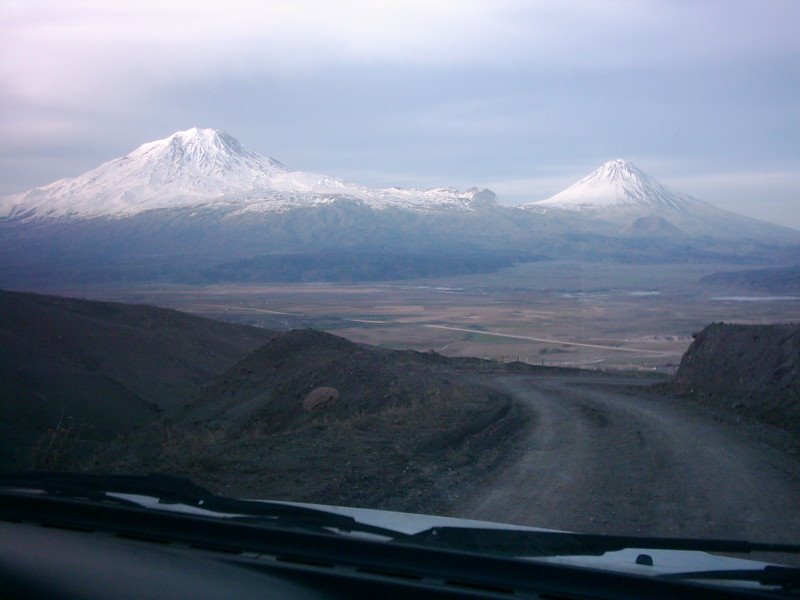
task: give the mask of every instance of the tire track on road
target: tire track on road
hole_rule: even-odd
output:
[[[800,471],[796,459],[747,436],[732,425],[718,423],[694,407],[668,397],[609,390],[608,379],[592,378],[505,376],[495,379],[495,385],[524,403],[534,415],[508,467],[477,488],[482,491],[469,497],[454,512],[463,517],[582,532],[633,535],[745,538],[749,540],[795,542],[800,536],[800,512],[795,509],[800,492]]]

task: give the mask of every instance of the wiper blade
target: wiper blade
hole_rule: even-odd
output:
[[[542,531],[453,527],[436,527],[414,534],[405,534],[391,529],[360,523],[355,518],[318,509],[276,502],[231,499],[219,496],[185,478],[154,474],[148,476],[75,474],[36,472],[0,476],[0,493],[10,493],[28,490],[41,492],[50,497],[106,503],[121,503],[141,507],[138,503],[125,499],[125,495],[139,495],[157,499],[159,504],[176,504],[202,509],[204,515],[217,513],[226,520],[280,528],[297,528],[314,531],[330,531],[372,534],[401,543],[466,552],[476,552],[508,557],[593,556],[631,548],[735,553],[768,552],[800,554],[800,545],[765,543],[728,540],[595,535]]]
[[[27,472],[23,473],[3,474],[0,478],[0,488],[7,490],[38,490],[50,495],[71,498],[82,498],[101,501],[106,499],[106,494],[111,492],[151,496],[165,503],[175,504],[198,505],[204,504],[207,498],[213,496],[208,490],[196,485],[188,479],[163,475],[134,476],[122,475],[96,475],[47,472]]]
[[[138,503],[127,499],[124,495],[135,495],[154,498],[168,510],[170,505],[182,505],[202,509],[204,516],[216,513],[228,520],[283,527],[299,527],[303,529],[366,533],[394,539],[407,538],[407,534],[384,528],[360,523],[352,517],[313,508],[269,501],[242,500],[218,496],[186,478],[156,474],[144,476],[124,475],[103,475],[35,472],[0,475],[0,492],[37,491],[51,497],[99,502],[123,503],[129,505],[142,506]]]
[[[599,556],[606,553],[632,548],[689,551],[739,553],[768,552],[800,554],[800,545],[752,542],[735,540],[618,536],[510,529],[494,529],[447,527],[435,527],[410,536],[410,541],[437,547],[494,553],[505,556],[541,557],[546,556]]]
[[[663,579],[686,580],[743,581],[749,581],[756,582],[764,586],[780,587],[785,591],[800,591],[800,568],[768,565],[761,569],[719,570],[684,572],[659,575],[658,577]]]

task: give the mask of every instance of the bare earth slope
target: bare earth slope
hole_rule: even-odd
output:
[[[273,333],[262,329],[233,325],[154,307],[72,299],[0,290],[0,467],[16,464],[18,447],[29,447],[33,438],[58,424],[91,429],[91,437],[102,441],[154,419],[159,411],[184,401],[202,383],[272,337]]]
[[[312,330],[295,330],[276,337],[210,382],[186,407],[169,412],[158,426],[122,441],[101,458],[98,468],[149,473],[154,470],[186,474],[224,494],[416,511],[422,508],[446,512],[453,489],[485,476],[505,460],[508,447],[527,420],[522,410],[504,391],[464,378],[482,361],[453,359],[410,351],[393,351],[354,343],[332,335]],[[317,387],[332,387],[339,391],[338,401],[310,413],[303,409],[303,399]],[[500,372],[506,371],[505,365],[491,365]]]
[[[744,325],[714,323],[698,333],[683,358],[676,376],[676,385],[679,393],[708,405],[747,415],[796,433],[800,431],[800,324]]]

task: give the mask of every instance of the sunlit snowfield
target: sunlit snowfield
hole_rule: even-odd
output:
[[[602,369],[632,369],[673,373],[692,339],[690,335],[712,322],[763,323],[800,321],[800,298],[790,295],[778,295],[702,285],[701,276],[733,268],[728,265],[626,265],[553,261],[522,264],[496,273],[409,281],[354,284],[96,287],[50,290],[68,295],[155,304],[220,319],[280,329],[315,327],[353,340],[388,347],[431,351],[450,356],[471,356],[506,361],[520,360],[527,363]]]

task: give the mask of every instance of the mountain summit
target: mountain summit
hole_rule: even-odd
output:
[[[200,176],[206,178],[231,180],[231,175],[249,174],[259,176],[263,179],[288,170],[275,159],[265,157],[243,147],[235,138],[220,130],[192,128],[184,131],[179,131],[164,139],[144,144],[122,159],[111,161],[111,164],[126,159],[140,169],[149,165],[155,167],[170,167],[171,174],[176,177],[181,175]]]
[[[496,198],[491,191],[472,189],[462,192],[449,188],[422,190],[393,188],[373,189],[319,174],[290,170],[273,158],[266,157],[246,148],[233,137],[219,130],[192,128],[140,146],[125,156],[107,162],[77,177],[62,179],[42,187],[0,199],[0,218],[23,219],[51,219],[122,218],[153,210],[221,208],[231,211],[254,213],[276,212],[328,204],[339,199],[354,200],[374,209],[401,208],[420,211],[456,208],[471,210],[496,205]]]
[[[45,186],[0,200],[0,216],[29,216],[53,218],[66,217],[130,216],[147,210],[190,205],[266,187],[269,179],[288,171],[281,163],[246,149],[233,137],[219,130],[194,128],[184,131],[179,131],[163,139],[143,144],[125,156],[107,162],[75,178],[62,179]]]
[[[607,162],[575,184],[547,199],[524,205],[528,209],[559,209],[571,211],[607,211],[637,209],[665,209],[686,212],[701,202],[689,196],[674,192],[646,174],[629,161],[619,159]]]
[[[522,209],[534,214],[554,216],[575,231],[589,231],[606,234],[658,238],[687,234],[710,239],[735,238],[744,239],[783,240],[795,243],[800,239],[797,231],[767,223],[731,212],[690,196],[669,189],[627,160],[617,159],[605,163],[588,175],[562,191],[546,199],[522,205]]]

